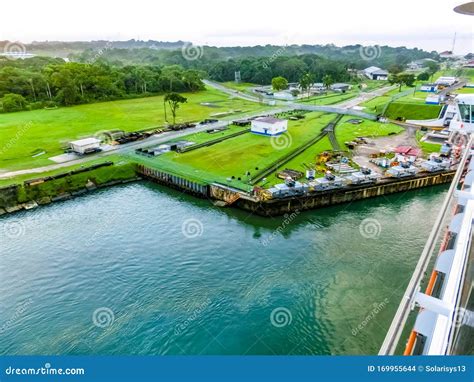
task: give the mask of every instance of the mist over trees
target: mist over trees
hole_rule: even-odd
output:
[[[439,58],[436,53],[402,47],[375,47],[375,56],[368,59],[362,54],[360,45],[337,47],[333,45],[307,45],[236,47],[198,47],[201,53],[197,59],[189,59],[182,51],[183,42],[170,43],[154,41],[139,41],[132,40],[123,42],[104,41],[82,42],[36,42],[26,46],[26,51],[38,54],[34,58],[11,60],[0,56],[0,103],[4,112],[89,103],[93,102],[171,93],[198,91],[204,89],[203,77],[218,81],[233,81],[236,71],[240,72],[242,81],[268,85],[276,77],[282,77],[289,82],[300,82],[303,76],[308,75],[313,81],[326,83],[356,81],[352,69],[362,69],[368,66],[377,65],[384,68],[403,68],[408,62],[422,58]],[[69,63],[61,58],[51,56],[69,57]]]

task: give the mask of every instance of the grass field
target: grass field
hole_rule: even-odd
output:
[[[441,105],[430,105],[426,104],[422,105],[414,103],[392,102],[388,107],[385,116],[391,119],[403,118],[416,120],[433,119],[437,118],[439,114],[441,109]]]
[[[474,94],[474,88],[470,88],[464,87],[466,88],[461,88],[456,90],[454,93],[461,94]]]
[[[426,104],[426,98],[430,93],[425,92],[417,91],[413,88],[411,92],[409,94],[402,97],[396,100],[395,102],[408,103],[410,103],[424,105]]]
[[[252,175],[268,166],[276,160],[284,156],[320,133],[323,129],[336,115],[317,112],[306,113],[306,118],[298,121],[289,121],[288,132],[276,138],[272,138],[249,133],[222,142],[209,147],[206,147],[182,154],[168,153],[152,159],[146,158],[138,155],[134,155],[134,160],[179,175],[183,175],[192,180],[204,182],[210,182],[217,181],[247,190],[251,188],[248,184],[247,170]],[[235,178],[229,183],[227,179],[233,177]]]
[[[256,87],[261,86],[261,85],[250,83],[242,82],[238,83],[232,81],[226,82],[225,82],[221,84],[229,88],[240,91],[246,91],[250,89],[252,87]]]
[[[353,124],[346,121],[355,118],[350,116],[345,116],[336,127],[336,137],[341,148],[345,148],[345,142],[351,141],[359,136],[372,138],[401,133],[404,129],[401,127],[392,123],[382,123],[375,121],[365,120],[360,124]]]
[[[428,143],[421,140],[424,135],[424,133],[420,131],[416,131],[416,138],[420,147],[423,151],[423,153],[427,156],[432,153],[435,152],[439,152],[442,145],[441,144],[433,143]]]
[[[364,111],[370,113],[377,114],[381,113],[384,107],[387,103],[391,101],[391,96],[384,95],[384,96],[377,97],[365,102],[360,104],[360,106],[365,107]]]
[[[326,136],[318,142],[290,161],[280,168],[274,173],[267,177],[266,183],[259,184],[267,188],[279,183],[283,183],[283,180],[277,177],[277,172],[283,170],[287,168],[300,171],[304,174],[307,166],[314,166],[318,155],[325,151],[332,150],[332,147],[328,137]],[[322,176],[322,171],[318,173]]]
[[[4,114],[0,114],[0,169],[16,170],[24,168],[41,166],[54,163],[47,158],[61,153],[68,142],[75,139],[91,136],[99,132],[117,129],[128,131],[133,131],[164,126],[163,95],[145,98],[107,102],[60,108],[52,110],[41,110]],[[237,98],[232,98],[227,95],[212,89],[200,92],[185,94],[189,101],[178,109],[177,122],[190,121],[198,121],[208,117],[214,113],[235,110],[246,112],[268,109],[268,106],[264,106]],[[34,154],[43,151],[43,155],[33,158]],[[201,105],[205,102],[212,106]]]
[[[297,121],[289,121],[289,127],[287,133],[277,138],[271,138],[250,133],[233,138],[208,147],[201,148],[187,153],[168,153],[155,158],[149,158],[133,154],[131,159],[140,163],[178,175],[184,176],[191,180],[203,183],[216,181],[246,190],[252,189],[248,182],[252,175],[262,170],[319,134],[324,127],[334,119],[335,115],[316,112],[306,113],[305,119]],[[404,129],[394,124],[386,124],[365,120],[359,125],[354,125],[346,121],[354,117],[346,116],[336,128],[336,136],[343,148],[345,141],[349,141],[358,136],[373,137],[399,133]],[[289,168],[304,172],[307,165],[314,166],[318,155],[323,151],[332,149],[328,137],[324,138],[278,169]],[[266,182],[260,184],[268,187],[282,182],[275,173],[267,177]],[[250,171],[250,177],[245,174]],[[185,139],[193,140],[190,136]]]
[[[330,105],[345,101],[355,97],[360,93],[357,91],[351,91],[346,93],[340,94],[342,93],[333,93],[328,95],[320,96],[315,96],[298,100],[298,102],[311,104],[312,105]]]

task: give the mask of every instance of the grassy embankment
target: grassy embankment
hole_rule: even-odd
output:
[[[297,121],[289,121],[288,132],[276,138],[257,135],[251,133],[232,138],[211,146],[180,154],[168,153],[155,158],[148,158],[138,155],[133,155],[133,160],[174,174],[183,176],[198,182],[212,182],[216,181],[249,190],[247,171],[253,174],[263,169],[319,134],[324,127],[333,119],[335,115],[317,112],[307,113],[304,119]],[[230,182],[226,179],[234,177]]]
[[[105,131],[115,130],[134,131],[162,127],[164,123],[163,96],[136,99],[115,101],[59,108],[52,110],[41,110],[4,114],[0,114],[0,169],[13,170],[43,166],[55,163],[47,158],[63,153],[69,141],[90,136]],[[253,112],[270,108],[269,107],[229,96],[213,89],[199,92],[183,94],[188,98],[188,102],[180,107],[177,117],[177,122],[192,121],[199,121],[219,112]],[[202,103],[209,103],[208,107]],[[42,153],[39,157],[34,155]]]
[[[120,182],[130,180],[135,178],[135,167],[132,163],[122,162],[113,164],[113,165],[73,174],[71,171],[79,169],[80,167],[46,174],[42,174],[41,178],[68,173],[68,175],[57,179],[50,179],[38,184],[27,185],[22,182],[28,179],[39,179],[30,176],[26,179],[15,179],[14,184],[19,185],[16,193],[0,190],[0,208],[8,207],[34,200],[38,202],[49,202],[50,198],[62,195],[66,195],[86,189],[86,186],[100,187],[113,182]],[[13,183],[5,183],[1,186],[9,186]]]

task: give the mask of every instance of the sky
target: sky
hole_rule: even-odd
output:
[[[246,46],[270,44],[334,44],[338,46],[353,44],[418,47],[430,51],[451,50],[455,32],[457,36],[454,53],[463,54],[474,51],[473,44],[474,16],[459,15],[452,8],[468,0],[313,0],[239,0],[234,2],[223,0],[183,0],[179,1],[151,0],[82,0],[78,1],[54,0],[19,0],[1,2],[0,40],[20,41],[24,43],[49,40],[77,41],[94,40],[126,40],[133,39],[167,41],[190,41],[197,45],[232,46]]]

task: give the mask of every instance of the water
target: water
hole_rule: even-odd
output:
[[[243,211],[213,208],[208,201],[195,199],[151,184],[138,183],[93,193],[84,197],[0,219],[0,354],[373,354],[377,352],[413,270],[447,187],[439,187],[369,200],[335,207],[271,219],[253,216]]]

